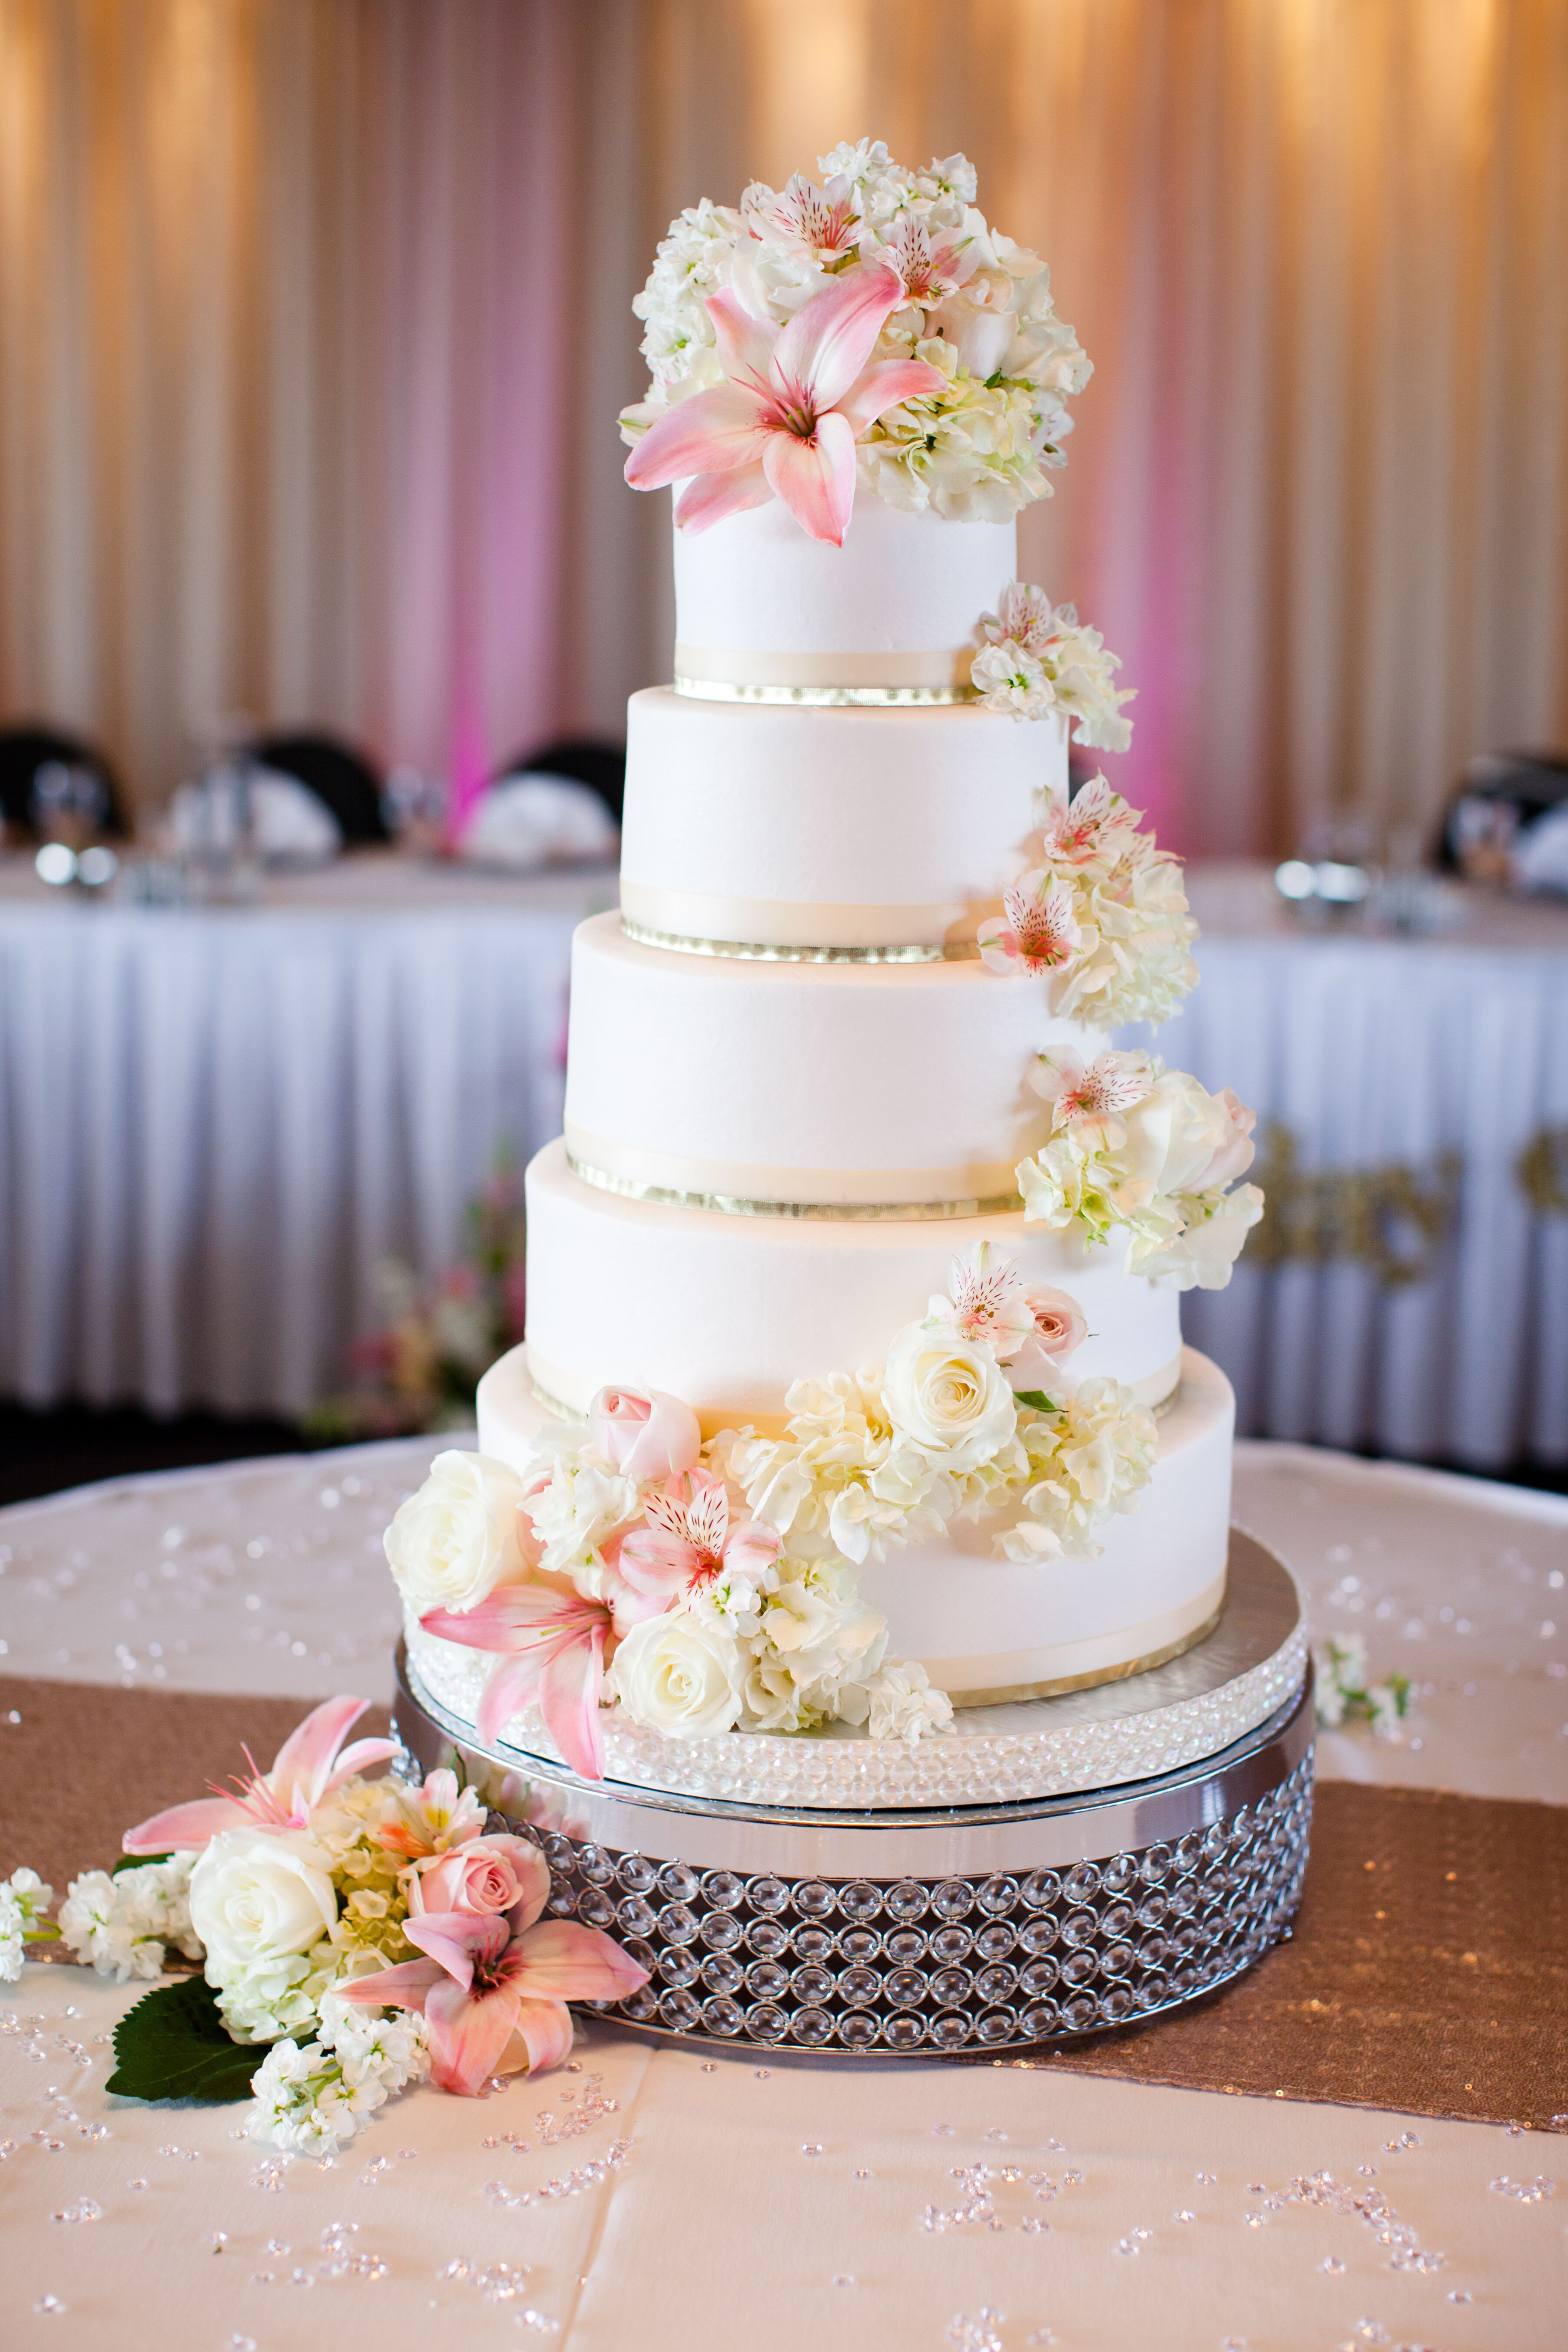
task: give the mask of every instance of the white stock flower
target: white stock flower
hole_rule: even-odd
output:
[[[618,1646],[608,1679],[611,1691],[637,1724],[670,1735],[695,1738],[731,1729],[741,1712],[743,1662],[738,1643],[718,1624],[679,1611],[636,1624]]]
[[[323,2154],[347,2144],[395,2092],[426,2076],[430,2064],[426,2021],[416,2012],[399,2012],[387,2020],[329,1997],[323,2001],[318,2038],[302,2045],[290,2037],[275,2042],[251,2082],[254,2104],[247,2126],[250,2138],[296,2153]]]
[[[927,1324],[911,1324],[898,1334],[889,1349],[883,1391],[887,1412],[896,1433],[912,1444],[934,1468],[959,1474],[990,1462],[1015,1433],[1016,1408],[1013,1393],[988,1346],[972,1344]]]
[[[331,1929],[338,1916],[338,1898],[331,1873],[331,1855],[306,1832],[254,1831],[247,1828],[222,1832],[211,1840],[192,1868],[189,1902],[192,1925],[205,1951],[209,1982],[304,1953]]]
[[[423,1486],[399,1507],[384,1536],[384,1553],[402,1595],[417,1615],[439,1608],[460,1613],[476,1606],[501,1582],[519,1580],[526,1572],[519,1516],[525,1491],[523,1481],[504,1463],[481,1454],[447,1450],[437,1455]]]
[[[763,1602],[758,1636],[747,1643],[749,1664],[744,1685],[746,1721],[756,1729],[794,1732],[808,1729],[850,1707],[850,1719],[864,1720],[864,1697],[858,1713],[853,1710],[856,1696],[881,1664],[887,1640],[886,1621],[859,1599],[852,1573],[841,1561],[781,1559],[776,1590]]]
[[[885,1664],[867,1688],[869,1704],[868,1727],[872,1738],[914,1740],[951,1727],[953,1709],[946,1693],[931,1686],[926,1668],[917,1661]]]
[[[567,1432],[552,1443],[548,1473],[531,1480],[526,1512],[542,1548],[541,1565],[546,1570],[599,1581],[598,1545],[616,1529],[640,1517],[637,1479],[616,1471],[591,1444],[584,1444],[578,1433]],[[590,1585],[584,1597],[601,1597]]]
[[[166,1945],[173,1944],[187,1958],[201,1958],[202,1947],[189,1916],[188,1892],[193,1856],[180,1853],[163,1863],[148,1863],[110,1874],[96,1870],[71,1881],[58,1917],[61,1937],[82,1961],[118,1981],[155,1979],[163,1967]]]
[[[54,1889],[29,1868],[20,1867],[0,1884],[0,1982],[17,1982],[22,1975],[26,1937],[48,1931],[47,1914]]]
[[[1064,1558],[1091,1559],[1103,1549],[1098,1532],[1111,1517],[1131,1511],[1152,1470],[1158,1435],[1152,1415],[1121,1383],[1103,1378],[1083,1381],[1069,1399],[1048,1413],[1028,1416],[1020,1427],[1034,1478],[1021,1497],[1022,1517],[994,1538],[996,1554],[1017,1563]]]
[[[1058,698],[1052,683],[1041,661],[1015,641],[1010,639],[987,645],[973,660],[971,680],[978,690],[981,708],[1019,719],[1044,719],[1056,709]]]

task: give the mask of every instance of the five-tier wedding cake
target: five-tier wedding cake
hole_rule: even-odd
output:
[[[963,158],[908,173],[868,142],[822,159],[822,176],[681,215],[640,301],[654,386],[625,420],[633,487],[675,486],[675,682],[631,699],[620,911],[586,921],[574,940],[565,1131],[529,1170],[528,1337],[480,1385],[479,1454],[446,1454],[388,1531],[413,1669],[455,1718],[593,1777],[647,1743],[810,1733],[905,1744],[951,1728],[953,1709],[1068,1691],[1151,1668],[1203,1639],[1225,1603],[1234,1400],[1223,1374],[1180,1341],[1178,1293],[1224,1283],[1261,1199],[1248,1184],[1250,1113],[1110,1036],[1121,1024],[1163,1020],[1196,978],[1179,869],[1100,776],[1068,797],[1068,739],[1115,751],[1131,730],[1099,635],[1016,577],[1016,511],[1046,493],[1089,362],[1053,308],[1043,265],[985,223]]]

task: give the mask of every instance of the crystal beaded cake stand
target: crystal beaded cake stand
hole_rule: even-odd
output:
[[[589,1783],[554,1759],[503,1742],[489,1746],[423,1686],[400,1650],[395,1728],[416,1772],[458,1759],[499,1811],[539,1837],[553,1871],[550,1910],[613,1932],[650,1972],[645,1988],[601,2012],[663,2034],[863,2058],[1006,2050],[1121,2024],[1178,2006],[1240,1974],[1284,1933],[1299,1900],[1310,1820],[1313,1727],[1310,1679],[1293,1585],[1282,1566],[1250,1538],[1232,1538],[1231,1597],[1208,1641],[1149,1675],[1053,1699],[960,1713],[953,1747],[1010,1737],[1048,1740],[1054,1728],[1110,1727],[1100,1756],[1117,1754],[1116,1727],[1132,1725],[1121,1759],[1147,1753],[1150,1717],[1210,1698],[1224,1745],[1152,1774],[1119,1768],[1095,1786],[993,1803],[845,1806],[744,1802],[613,1780]],[[1283,1654],[1294,1663],[1291,1685],[1237,1734],[1225,1695]],[[1027,1715],[1028,1730],[1002,1731],[997,1717]],[[816,1741],[767,1742],[786,1754]]]

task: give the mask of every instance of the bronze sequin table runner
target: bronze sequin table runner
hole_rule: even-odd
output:
[[[1010,2063],[1201,2088],[1548,2127],[1568,2109],[1568,1808],[1330,1781],[1318,1789],[1307,1889],[1294,1935],[1246,1977],[1188,2011]],[[298,1700],[178,1694],[0,1678],[0,1875],[27,1862],[63,1893],[70,1875],[114,1862],[122,1828],[239,1769],[243,1740],[264,1767],[306,1709]]]

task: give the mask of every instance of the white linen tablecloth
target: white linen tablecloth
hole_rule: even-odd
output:
[[[384,855],[346,858],[323,873],[276,880],[258,907],[168,911],[61,901],[23,877],[0,895],[0,1392],[40,1407],[73,1396],[93,1402],[289,1413],[344,1385],[348,1344],[374,1325],[376,1265],[393,1252],[431,1275],[458,1255],[465,1207],[505,1149],[521,1162],[560,1130],[570,937],[578,919],[616,901],[610,868],[576,868],[522,881],[430,868]]]
[[[1445,1200],[1444,1155],[1453,1156],[1447,1225],[1425,1279],[1390,1285],[1363,1258],[1311,1253],[1265,1265],[1258,1234],[1226,1291],[1184,1300],[1184,1336],[1224,1365],[1238,1391],[1242,1429],[1255,1434],[1494,1466],[1526,1458],[1568,1463],[1568,1202],[1550,1211],[1533,1205],[1520,1164],[1532,1140],[1560,1130],[1568,1170],[1568,908],[1468,895],[1469,919],[1454,934],[1429,940],[1301,930],[1284,911],[1262,870],[1215,866],[1189,875],[1190,900],[1202,926],[1199,988],[1155,1039],[1164,1058],[1215,1089],[1227,1085],[1258,1113],[1259,1179],[1268,1187],[1267,1129],[1279,1123],[1294,1138],[1303,1175],[1341,1179],[1327,1207],[1343,1224],[1348,1204],[1343,1179],[1400,1168],[1433,1203]],[[1420,1255],[1419,1236],[1395,1207],[1384,1213],[1385,1235],[1402,1258]]]
[[[6,2230],[0,2340],[92,2351],[154,2341],[166,2352],[302,2352],[318,2345],[467,2352],[477,2344],[552,2345],[578,2352],[949,2352],[1060,2346],[1067,2352],[1358,2352],[1371,2345],[1472,2352],[1555,2352],[1563,2339],[1568,2186],[1562,2137],[1279,2100],[1171,2090],[1008,2065],[850,2064],[659,2048],[595,2024],[563,2073],[469,2104],[422,2089],[399,2099],[332,2165],[268,2163],[226,2108],[141,2108],[103,2099],[112,2023],[136,1996],[73,1969],[35,1966],[0,2000],[0,2210]],[[379,1552],[380,1528],[435,1450],[424,1441],[114,1484],[0,1512],[0,1612],[12,1674],[314,1696],[337,1686],[384,1696],[395,1615]],[[1418,1708],[1400,1746],[1346,1732],[1321,1740],[1323,1773],[1568,1802],[1568,1502],[1283,1446],[1238,1448],[1236,1517],[1283,1553],[1301,1580],[1318,1628],[1363,1631],[1377,1671],[1403,1668],[1420,1683]],[[1441,2267],[1402,2269],[1347,2199],[1376,2191]],[[979,2215],[959,2221],[960,2168],[992,2168]]]

